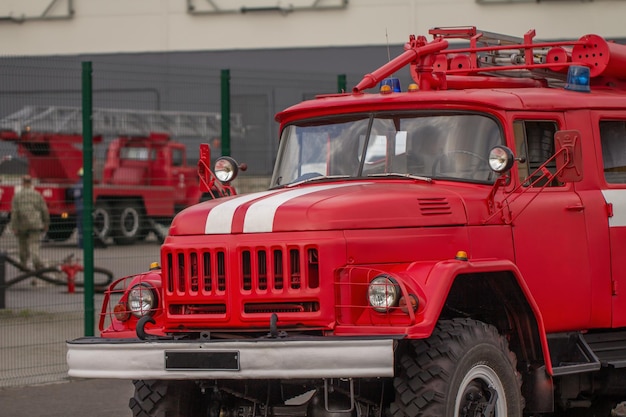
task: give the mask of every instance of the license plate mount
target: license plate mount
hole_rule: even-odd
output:
[[[168,370],[213,370],[236,371],[240,371],[240,356],[239,351],[165,351],[165,368]]]

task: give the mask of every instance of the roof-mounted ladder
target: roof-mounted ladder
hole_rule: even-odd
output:
[[[221,114],[217,113],[135,110],[98,108],[93,108],[93,135],[132,136],[146,136],[152,132],[165,133],[178,138],[208,138],[221,135]],[[9,130],[20,134],[27,132],[72,134],[82,135],[82,109],[78,107],[48,106],[27,106],[16,112],[0,119],[0,130]],[[237,114],[231,114],[231,125],[233,130],[243,130],[241,116]]]

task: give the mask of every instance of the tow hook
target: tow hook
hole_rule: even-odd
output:
[[[149,316],[144,316],[138,320],[136,328],[136,332],[139,339],[144,340],[173,340],[173,337],[159,336],[150,334],[145,331],[145,326],[147,323],[156,324],[156,322],[153,317]]]
[[[270,317],[270,331],[267,336],[269,338],[287,337],[287,333],[283,331],[278,331],[277,323],[278,321],[278,317],[276,313],[272,313]]]

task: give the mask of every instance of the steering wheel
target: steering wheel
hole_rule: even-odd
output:
[[[484,163],[485,168],[489,173],[486,180],[491,180],[494,172],[489,169],[489,164],[488,160],[484,157],[476,153],[470,151],[462,150],[452,150],[442,154],[435,159],[432,166],[432,176],[436,178],[437,173],[441,173],[440,168],[441,162],[452,155],[460,154],[463,155],[468,155],[477,160],[479,162],[470,166],[471,171],[467,169],[465,170],[458,170],[457,172],[461,174],[466,173],[470,173],[474,174],[476,172],[475,168],[479,167],[480,163]],[[474,175],[469,176],[461,175],[461,178],[474,179]]]

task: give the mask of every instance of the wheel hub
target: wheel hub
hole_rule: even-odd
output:
[[[464,393],[464,397],[465,401],[462,405],[460,412],[460,417],[495,417],[496,404],[498,397],[497,391],[491,387],[485,386],[479,381],[475,381],[468,386]]]

